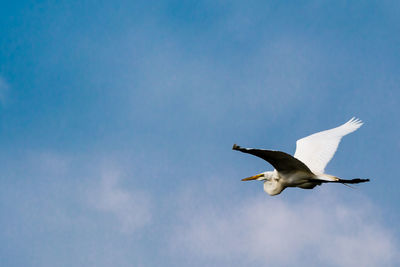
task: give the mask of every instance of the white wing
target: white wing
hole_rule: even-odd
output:
[[[294,157],[298,159],[307,165],[310,169],[310,170],[316,174],[322,174],[327,164],[331,160],[335,153],[340,142],[342,137],[358,129],[363,124],[361,120],[353,118],[344,124],[338,127],[328,130],[322,131],[300,139],[296,143],[296,151]]]

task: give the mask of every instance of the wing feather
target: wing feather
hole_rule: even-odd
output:
[[[353,117],[352,119],[342,125],[332,129],[319,132],[303,138],[298,140],[296,143],[296,150],[294,156],[296,158],[307,165],[313,173],[319,174],[323,173],[326,166],[331,159],[334,155],[337,149],[342,137],[358,129],[363,124],[360,120]]]
[[[311,172],[309,168],[305,164],[299,160],[288,154],[280,151],[276,151],[260,149],[247,148],[243,148],[234,144],[233,149],[259,157],[265,160],[271,164],[278,172],[285,172],[296,171]]]

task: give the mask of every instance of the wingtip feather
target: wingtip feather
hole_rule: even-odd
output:
[[[364,124],[362,120],[358,118],[354,117],[352,117],[349,121],[344,124],[349,124],[362,126]]]

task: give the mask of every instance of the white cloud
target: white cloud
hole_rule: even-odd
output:
[[[394,265],[399,259],[399,248],[391,233],[380,221],[379,209],[364,199],[351,203],[347,203],[332,195],[325,196],[323,192],[314,194],[310,197],[298,202],[291,202],[265,196],[259,198],[245,199],[239,205],[225,206],[211,206],[205,209],[186,210],[181,219],[183,223],[176,230],[172,238],[171,246],[181,253],[191,258],[195,258],[204,264],[215,263],[232,266],[258,265],[265,266],[365,266],[385,266]]]
[[[131,233],[144,226],[151,221],[150,203],[150,199],[148,195],[140,191],[124,190],[121,185],[120,174],[116,171],[104,171],[99,185],[93,189],[89,191],[89,202],[94,209],[107,213],[112,214],[118,222],[118,227],[121,232],[127,233]]]

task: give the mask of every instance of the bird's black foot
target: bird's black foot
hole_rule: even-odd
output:
[[[370,180],[371,179],[366,179],[356,178],[354,179],[347,180],[345,179],[341,179],[336,182],[338,182],[348,184],[356,184],[360,183],[369,182]]]

